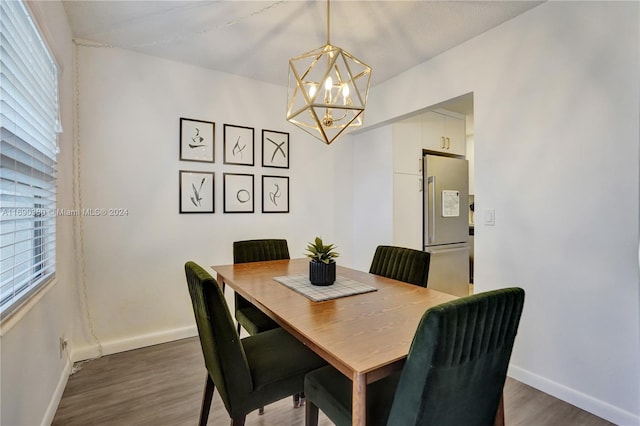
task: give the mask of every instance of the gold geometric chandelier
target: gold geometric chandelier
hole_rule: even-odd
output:
[[[363,124],[363,117],[368,95],[371,72],[370,67],[341,48],[330,44],[330,4],[327,0],[327,41],[326,45],[289,60],[289,77],[287,111],[287,120],[327,144],[331,143],[339,136]]]

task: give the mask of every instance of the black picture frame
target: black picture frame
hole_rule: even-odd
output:
[[[254,213],[254,174],[228,173],[223,173],[223,204],[224,213]]]
[[[180,161],[190,161],[211,163],[215,163],[215,122],[180,117]]]
[[[179,214],[198,213],[215,213],[215,172],[207,172],[187,170],[179,170]]]
[[[289,213],[289,177],[285,176],[278,176],[262,175],[262,213]]]
[[[262,166],[265,167],[289,169],[289,133],[264,129],[262,131]]]
[[[224,150],[223,160],[224,164],[239,165],[254,166],[255,162],[255,132],[254,128],[227,124],[223,124],[223,140]]]

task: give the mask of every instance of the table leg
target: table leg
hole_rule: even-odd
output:
[[[353,385],[352,398],[352,426],[366,426],[366,374],[354,373],[352,380]]]

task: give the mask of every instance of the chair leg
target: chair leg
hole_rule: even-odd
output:
[[[303,407],[301,406],[305,405],[305,399],[304,392],[302,392],[293,395],[293,407],[296,408]]]
[[[260,407],[258,411],[259,416],[260,415],[263,415],[264,413],[264,407]]]
[[[305,405],[305,426],[318,426],[318,419],[319,411],[317,406],[311,401],[307,401]]]
[[[240,418],[231,419],[231,426],[244,426],[245,424],[245,416],[244,416]]]
[[[206,426],[207,424],[209,413],[214,391],[215,390],[215,386],[209,374],[207,372],[207,376],[202,402],[200,415],[199,426]]]

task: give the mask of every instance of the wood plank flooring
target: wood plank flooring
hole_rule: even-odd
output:
[[[206,373],[198,338],[191,338],[107,356],[85,364],[82,369],[70,377],[54,419],[52,426],[132,426],[143,425],[192,426],[197,424],[202,394]],[[508,379],[505,389],[505,402],[506,422],[507,426],[553,426],[558,425],[603,426],[612,424],[599,418],[514,380]],[[259,416],[255,411],[247,417],[246,426],[291,426],[304,424],[304,408],[293,409],[291,397],[265,407],[265,415]],[[229,426],[229,418],[216,391],[209,419],[208,426]],[[319,426],[330,426],[334,424],[320,412]]]

